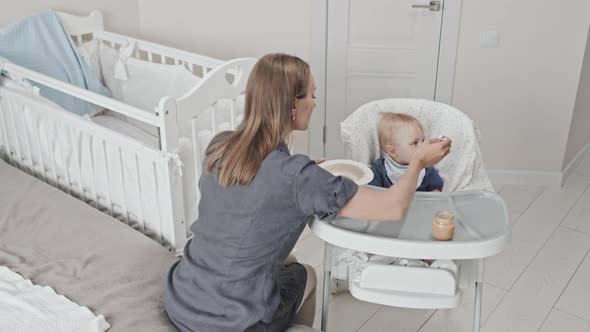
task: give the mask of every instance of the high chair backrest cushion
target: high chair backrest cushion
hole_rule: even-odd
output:
[[[358,161],[369,165],[381,156],[377,135],[377,128],[378,114],[385,112],[405,113],[413,116],[419,120],[424,128],[425,139],[447,136],[451,138],[453,142],[451,152],[448,156],[435,166],[444,181],[443,191],[474,190],[483,190],[494,191],[483,163],[479,146],[479,130],[473,121],[466,115],[452,106],[432,101],[416,99],[402,99],[396,98],[373,101],[361,106],[341,123],[341,134],[344,145],[346,158]]]

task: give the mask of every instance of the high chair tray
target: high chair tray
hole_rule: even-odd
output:
[[[321,239],[333,245],[384,256],[415,258],[446,259],[475,259],[491,256],[501,252],[511,238],[511,225],[507,208],[503,199],[495,193],[480,191],[464,191],[462,192],[440,193],[417,192],[404,218],[400,221],[375,221],[357,220],[339,217],[331,221],[320,220],[316,218],[310,222],[310,228]],[[455,228],[453,240],[439,241],[432,237],[432,222],[436,211],[447,210],[455,214]]]

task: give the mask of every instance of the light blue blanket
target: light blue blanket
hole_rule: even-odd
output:
[[[62,26],[55,12],[42,12],[37,14],[27,17],[0,31],[0,57],[13,63],[85,89],[107,96],[111,96],[110,90],[103,86],[88,64],[80,57],[72,40]],[[34,82],[30,82],[34,85],[39,87],[41,95],[51,100],[68,111],[81,115],[96,111],[95,105]]]

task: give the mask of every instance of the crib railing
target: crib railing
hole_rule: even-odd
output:
[[[100,11],[93,11],[88,17],[82,17],[60,12],[58,14],[66,30],[71,36],[75,44],[79,45],[94,38],[107,45],[116,49],[134,43],[136,47],[132,57],[155,63],[184,65],[190,71],[200,77],[204,77],[214,68],[222,64],[223,61],[209,57],[189,52],[143,40],[110,32],[104,31],[103,18]]]
[[[182,192],[171,179],[171,175],[180,172],[177,155],[154,149],[65,111],[37,94],[35,89],[27,89],[3,77],[0,81],[0,144],[3,148],[4,159],[14,166],[46,182],[127,224],[169,248],[182,248],[186,240],[186,233],[182,216],[182,206],[175,212],[171,200],[175,191]]]
[[[245,58],[232,60],[214,69],[189,93],[176,101],[177,107],[183,111],[178,113],[178,117],[180,144],[180,152],[181,158],[185,164],[185,175],[193,186],[184,186],[184,198],[199,201],[200,195],[198,180],[204,171],[202,166],[205,150],[212,138],[219,132],[235,129],[242,121],[244,109],[244,94],[248,77],[257,59]],[[186,210],[187,220],[187,232],[192,222],[198,219],[198,211],[192,211]],[[185,204],[186,209],[192,208]]]
[[[133,54],[134,57],[142,60],[156,63],[184,65],[190,71],[199,77],[203,77],[207,74],[214,68],[222,64],[223,61],[216,59],[180,50],[154,43],[138,39],[128,37],[109,32],[100,31],[94,33],[94,37],[102,42],[116,49],[130,44],[135,42],[135,50]]]
[[[115,110],[119,113],[157,127],[162,127],[162,122],[156,115],[128,104],[122,102],[79,87],[53,78],[23,67],[10,63],[0,63],[0,72],[5,74],[17,81],[22,81],[26,85],[25,80],[30,80],[39,83],[56,90],[92,103],[107,109]]]

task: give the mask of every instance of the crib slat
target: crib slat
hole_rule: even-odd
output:
[[[105,161],[104,159],[106,177],[105,181],[107,186],[107,192],[109,196],[107,198],[108,207],[110,208],[110,215],[114,218],[120,220],[122,214],[118,208],[120,200],[120,186],[116,184],[121,184],[121,180],[117,177],[119,174],[117,170],[117,153],[115,152],[116,146],[114,142],[105,140],[103,144],[104,148],[103,154],[105,157]]]
[[[137,196],[139,201],[138,218],[138,224],[142,233],[144,233],[145,227],[144,211],[144,207],[142,195],[142,190],[141,179],[142,177],[140,171],[139,161],[139,157],[136,153],[135,156],[135,171],[138,177],[137,180],[137,188],[138,192]]]
[[[148,51],[148,60],[149,62],[153,62],[153,55],[151,51]]]
[[[106,141],[102,139],[103,154],[104,158],[104,163],[106,179],[104,180],[106,183],[106,189],[105,194],[107,210],[112,217],[113,215],[113,205],[111,195],[110,177],[109,166],[109,159],[108,157]]]
[[[124,165],[123,152],[121,146],[119,146],[117,150],[118,150],[119,164],[121,178],[122,180],[121,187],[123,191],[122,195],[123,199],[123,204],[122,211],[123,215],[127,218],[123,218],[128,226],[130,223],[130,216],[128,206],[126,184],[125,170]]]
[[[36,140],[38,129],[33,127],[31,129],[31,121],[28,121],[30,113],[30,110],[23,110],[22,114],[23,128],[25,132],[25,136],[27,140],[29,157],[31,162],[32,173],[35,177],[40,178],[42,177],[42,172],[39,168],[39,163],[35,160],[34,156],[38,156],[41,154],[36,152],[39,151],[38,141]]]
[[[216,120],[216,114],[215,109],[214,107],[210,107],[209,110],[211,113],[211,118],[212,124],[211,122],[212,130],[213,135],[216,135],[217,131]]]
[[[68,168],[68,166],[64,157],[64,153],[63,148],[67,145],[66,141],[62,139],[62,133],[59,129],[57,123],[54,123],[54,129],[58,136],[57,137],[56,142],[59,146],[57,153],[62,165],[64,166],[64,171],[63,178],[66,184],[64,191],[70,195],[72,195],[72,192],[70,188],[71,184]]]
[[[0,129],[2,129],[1,133],[3,137],[3,141],[6,146],[7,149],[9,149],[9,144],[7,135],[6,122],[5,118],[4,117],[4,112],[0,112],[0,124],[2,128]],[[0,106],[4,106],[2,104],[2,99],[0,99]],[[11,152],[7,150],[6,153],[8,154]]]
[[[91,160],[90,163],[92,182],[92,191],[94,194],[94,207],[99,210],[98,199],[98,195],[96,183],[96,175],[95,164],[96,160],[94,150],[94,137],[90,135],[89,148]]]
[[[37,149],[37,151],[36,155],[38,156],[39,168],[38,174],[36,176],[41,179],[45,182],[48,182],[45,172],[46,167],[43,158],[41,146],[41,141],[39,132],[39,128],[32,128],[33,136],[35,141],[35,145]]]
[[[200,179],[201,175],[203,172],[202,165],[199,161],[204,153],[206,148],[201,146],[200,141],[198,135],[198,126],[195,119],[192,119],[191,124],[191,133],[193,144],[195,150],[193,156],[194,163],[195,169],[195,179]],[[200,202],[201,195],[198,184],[198,181],[194,181],[193,186],[194,184],[196,196],[196,201]],[[193,220],[187,220],[186,227],[187,235],[190,231],[190,227]],[[197,212],[197,220],[198,218],[198,210]]]
[[[84,201],[88,204],[92,206],[94,200],[92,196],[93,179],[92,162],[92,143],[90,134],[85,132],[79,131],[79,143],[80,147],[78,151],[80,179],[83,192]]]
[[[165,55],[161,55],[161,64],[166,64],[166,57]]]
[[[231,130],[235,130],[235,111],[237,104],[236,98],[231,100],[230,109],[230,122]]]
[[[25,117],[26,108],[23,106],[19,112],[20,115],[19,119],[19,123],[21,127],[20,129],[23,136],[23,152],[25,155],[23,161],[23,166],[27,169],[30,174],[35,175],[34,164],[32,157],[33,156],[32,149],[29,137],[29,131],[27,128],[27,123]]]
[[[26,149],[26,145],[22,136],[23,133],[26,137],[26,128],[21,127],[23,124],[19,120],[20,114],[21,116],[25,109],[25,105],[19,104],[16,112],[12,110],[11,114],[13,118],[13,124],[15,132],[15,141],[18,147],[19,157],[18,162],[20,163],[20,167],[24,172],[30,173],[27,166],[27,160],[28,158]]]
[[[29,130],[27,130],[27,123],[25,117],[25,108],[23,104],[21,108],[18,112],[20,116],[19,118],[20,130],[23,135],[23,152],[27,155],[23,157],[22,161],[24,169],[28,169],[30,174],[35,174],[33,164],[31,146],[29,138]],[[16,130],[19,131],[19,129],[17,126]]]
[[[52,184],[53,185],[58,188],[59,188],[59,183],[56,168],[54,155],[50,145],[50,142],[47,136],[47,132],[45,132],[43,143],[44,141],[46,145],[44,151],[47,151],[49,156],[50,156],[50,172],[53,174],[50,174],[54,177],[48,182],[51,184],[51,181],[55,181],[55,184]]]
[[[165,211],[161,203],[160,193],[164,191],[160,188],[160,184],[158,180],[158,175],[160,174],[158,171],[158,163],[153,162],[153,171],[155,191],[157,194],[155,198],[156,200],[156,211],[160,213],[157,214],[157,222],[153,222],[152,229],[155,233],[157,242],[164,244],[164,239],[162,229],[165,220],[164,215]]]
[[[154,168],[155,160],[139,155],[137,160],[139,161],[137,170],[139,177],[140,193],[142,218],[140,224],[140,228],[144,234],[153,239],[155,235],[154,231],[157,230],[156,226],[158,223],[158,212],[156,209],[157,202],[154,201],[157,197],[155,185],[157,176]],[[142,167],[138,167],[140,163]]]
[[[13,162],[12,150],[9,138],[10,137],[8,133],[8,128],[10,128],[9,124],[8,123],[8,118],[7,113],[8,113],[11,106],[12,105],[6,105],[7,111],[8,112],[0,112],[0,118],[2,118],[2,123],[4,136],[4,140],[6,145],[6,149],[7,157],[9,161],[10,164],[15,166],[16,167],[14,160]],[[4,99],[0,99],[0,103],[2,100]]]
[[[139,185],[139,181],[137,169],[137,152],[129,149],[122,149],[120,154],[123,179],[123,185],[125,189],[125,197],[126,207],[128,211],[127,217],[127,222],[132,228],[137,229],[143,217],[141,215],[142,212],[141,205],[140,191],[138,191]]]
[[[71,128],[69,132],[72,143],[75,144],[72,150],[75,162],[77,167],[76,168],[77,174],[75,175],[76,179],[76,183],[79,189],[79,193],[82,199],[86,203],[87,199],[83,185],[82,177],[81,162],[81,158],[78,152],[77,148],[79,144],[82,144],[81,135],[76,136],[74,130]]]
[[[13,143],[15,143],[13,149],[10,149],[9,152],[14,165],[17,168],[24,171],[24,169],[22,166],[22,155],[20,149],[20,144],[18,144],[18,134],[16,130],[16,125],[14,117],[13,109],[15,105],[10,105],[13,107],[9,107],[7,113],[9,116],[11,123],[6,125],[9,128],[11,128],[13,133],[10,135],[13,139]],[[16,154],[13,158],[12,153]],[[9,145],[10,147],[10,142]]]

